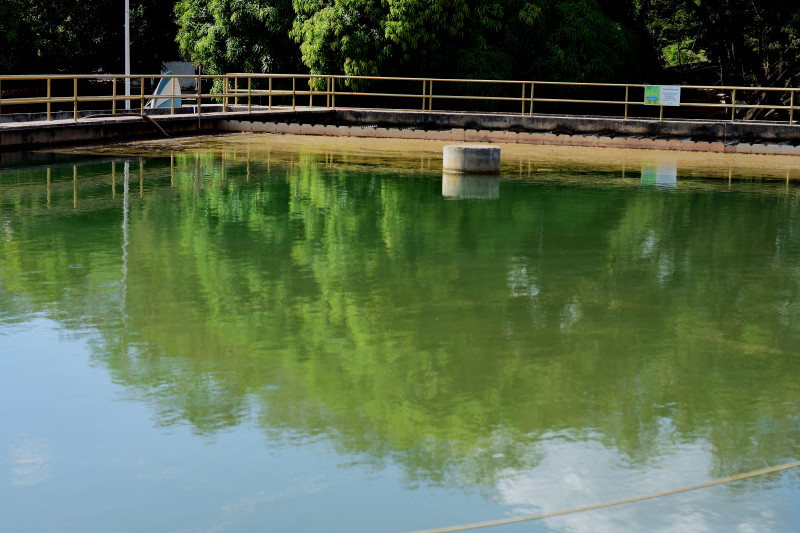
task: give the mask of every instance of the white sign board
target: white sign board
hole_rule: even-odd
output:
[[[663,106],[680,106],[680,98],[681,86],[661,86],[660,97],[660,104]]]

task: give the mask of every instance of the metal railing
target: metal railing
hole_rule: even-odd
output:
[[[664,120],[665,107],[646,104],[644,96],[645,84],[638,84],[424,78],[298,74],[272,74],[232,73],[224,75],[170,75],[178,80],[191,78],[197,88],[194,93],[154,95],[145,88],[164,75],[74,75],[0,76],[0,114],[14,108],[43,109],[47,120],[53,120],[54,107],[66,108],[75,122],[79,117],[79,107],[89,110],[88,104],[101,104],[113,115],[121,114],[126,101],[143,116],[148,101],[156,97],[171,100],[170,114],[175,114],[177,99],[190,101],[191,113],[202,114],[204,102],[222,104],[221,111],[226,112],[233,106],[246,106],[248,113],[256,106],[260,109],[314,107],[315,97],[324,99],[324,107],[335,109],[337,96],[350,102],[383,99],[395,105],[402,101],[417,101],[415,109],[430,113],[435,109],[445,111],[466,111],[463,101],[476,101],[485,106],[505,107],[505,112],[531,116],[548,106],[557,106],[561,114],[580,114],[571,109],[616,108],[616,113],[601,115],[629,119],[632,108],[646,118],[655,118],[653,108],[658,108],[658,120]],[[737,111],[746,113],[738,119],[746,120],[759,110],[784,114],[790,125],[794,123],[798,88],[684,85],[680,87],[682,98],[679,106],[668,108],[673,118],[702,107],[707,118],[716,113],[737,121]],[[138,83],[138,94],[120,95],[119,84],[128,78]],[[754,97],[778,99],[776,103],[749,103],[737,99],[737,95]],[[368,91],[369,86],[389,89]],[[309,105],[302,105],[299,100],[306,97]],[[515,102],[519,111],[508,110]],[[27,97],[26,92],[43,93]],[[59,90],[54,92],[53,85],[59,84]],[[400,91],[401,86],[409,90]],[[569,97],[569,93],[580,95]]]

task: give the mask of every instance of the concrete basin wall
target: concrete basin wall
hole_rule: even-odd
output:
[[[458,142],[480,142],[575,146],[615,147],[620,148],[800,155],[800,125],[750,122],[622,119],[618,118],[568,116],[535,116],[359,109],[301,109],[282,108],[269,111],[262,108],[249,113],[245,108],[231,107],[229,112],[212,112],[201,116],[182,114],[150,117],[171,136],[180,136],[244,131],[287,134],[428,139]],[[60,144],[96,143],[141,138],[159,138],[164,136],[157,127],[138,116],[81,118],[77,121],[3,122],[0,126],[0,150],[17,150]]]

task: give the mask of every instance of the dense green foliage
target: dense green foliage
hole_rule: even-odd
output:
[[[713,82],[730,85],[796,86],[800,78],[800,3],[793,0],[730,0],[720,1],[698,0],[634,0],[639,19],[652,35],[662,53],[662,58],[668,66],[677,67],[686,76],[692,69],[701,71],[700,81]]]
[[[321,74],[434,76],[464,78],[629,82],[662,80],[711,84],[796,86],[800,80],[800,4],[792,0],[626,0],[617,3],[610,0],[131,0],[133,72],[157,72],[161,61],[175,59],[180,54],[211,73],[240,72],[309,72]],[[103,0],[54,2],[50,0],[6,0],[0,4],[0,73],[123,71],[123,15],[120,3]]]
[[[285,15],[279,22],[270,19],[261,25],[268,31],[258,37],[265,46],[245,47],[243,55],[229,52],[238,49],[236,33],[249,26],[232,14],[209,22],[204,13],[215,6],[229,3],[224,0],[208,2],[184,0],[179,4],[181,48],[188,57],[221,72],[221,66],[236,63],[236,71],[249,64],[261,65],[260,71],[270,71],[264,57],[291,57],[298,49],[303,63],[311,72],[359,75],[423,75],[443,77],[570,80],[575,81],[654,81],[661,66],[671,69],[674,81],[735,84],[794,85],[800,69],[800,4],[787,0],[728,0],[720,3],[701,0],[630,0],[623,2],[598,0],[292,0],[293,14],[285,4],[271,3]],[[263,0],[245,0],[234,4],[237,10],[262,9]]]
[[[31,73],[89,73],[99,71],[114,73],[124,73],[124,7],[122,2],[105,0],[6,0],[0,4],[0,73],[20,74]],[[172,2],[168,0],[130,0],[131,42],[131,67],[133,72],[159,72],[162,62],[176,59],[178,53],[174,38],[177,28],[171,13]]]
[[[290,0],[179,0],[174,7],[180,29],[177,36],[181,51],[185,58],[205,68],[207,73],[220,74],[228,72],[284,72],[297,70],[299,53],[290,43],[287,35],[294,15]]]
[[[325,2],[317,0],[293,0],[297,15],[292,32],[301,49],[304,63],[315,73],[339,72],[356,75],[426,75],[442,77],[512,79],[608,80],[618,78],[624,73],[635,78],[641,70],[640,43],[636,31],[609,16],[596,0],[541,0],[534,2],[523,0],[460,0],[455,2],[411,0],[338,0]]]

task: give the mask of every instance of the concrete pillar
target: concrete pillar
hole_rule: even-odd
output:
[[[444,147],[443,156],[443,170],[446,172],[490,174],[499,172],[500,162],[500,148],[495,146],[477,145],[449,145]]]

